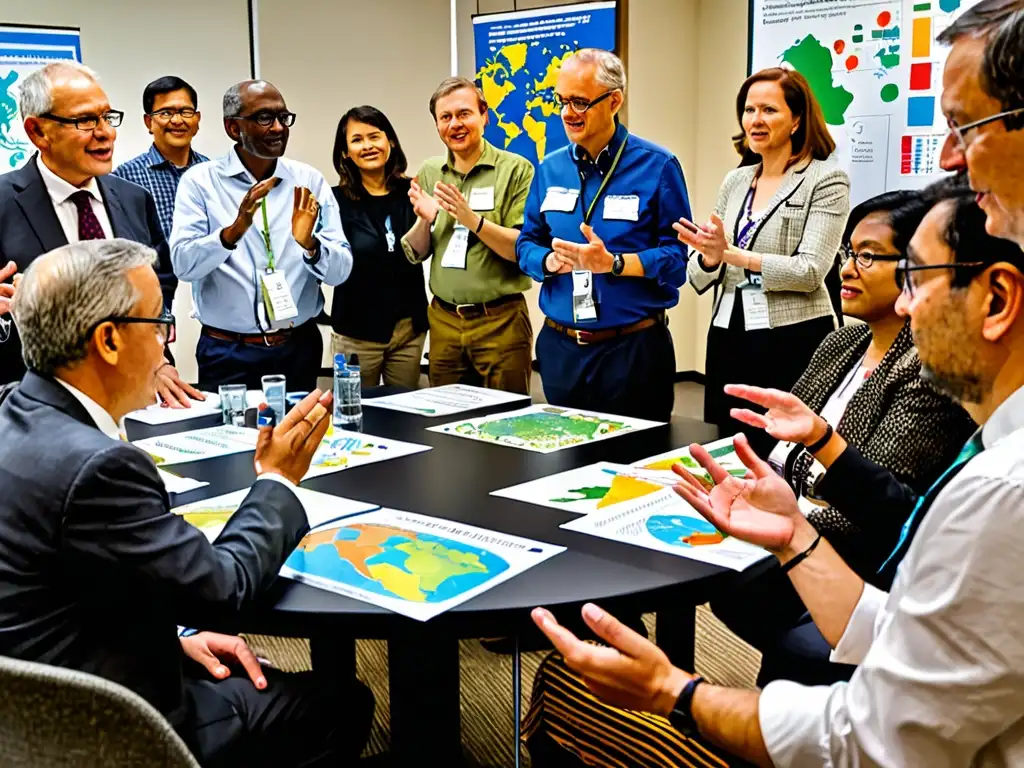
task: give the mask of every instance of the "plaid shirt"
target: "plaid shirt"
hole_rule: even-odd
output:
[[[191,149],[187,168],[178,168],[163,157],[154,144],[148,151],[120,165],[113,174],[141,186],[150,192],[155,201],[160,222],[165,238],[170,239],[176,191],[182,174],[196,164],[208,161],[207,157]]]

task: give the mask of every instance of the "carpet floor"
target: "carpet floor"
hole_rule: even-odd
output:
[[[514,765],[513,748],[512,658],[489,653],[475,640],[464,640],[460,645],[462,743],[469,765],[475,768],[503,768]],[[760,663],[760,654],[737,638],[715,618],[706,605],[697,609],[696,630],[696,666],[699,673],[715,683],[739,687],[753,687]],[[389,740],[389,706],[387,645],[384,641],[362,640],[357,642],[357,668],[360,679],[371,687],[376,698],[375,720],[365,756],[387,752]],[[310,668],[309,646],[306,640],[253,635],[247,638],[255,650],[283,671],[298,671]],[[545,653],[529,653],[522,656],[523,697],[522,704],[525,714],[534,674]],[[653,615],[644,618],[653,631]],[[523,765],[530,765],[524,750]]]

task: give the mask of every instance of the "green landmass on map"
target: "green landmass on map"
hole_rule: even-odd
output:
[[[830,125],[845,125],[845,114],[854,98],[853,94],[841,86],[835,85],[832,73],[833,61],[832,52],[812,35],[807,36],[785,51],[782,56],[783,62],[789,63],[807,79],[822,108],[826,122]]]
[[[630,428],[626,423],[578,413],[566,414],[558,409],[551,409],[547,411],[485,421],[479,424],[466,423],[455,427],[455,432],[488,441],[525,445],[538,448],[555,446],[563,447],[590,441],[600,434],[606,434]]]
[[[875,56],[879,61],[882,67],[886,69],[892,69],[898,66],[900,62],[900,46],[896,43],[885,48],[881,48]]]
[[[610,486],[589,486],[573,489],[569,489],[568,493],[577,495],[570,497],[565,497],[555,498],[550,501],[560,503],[567,503],[590,500],[600,500],[604,498],[610,490]]]

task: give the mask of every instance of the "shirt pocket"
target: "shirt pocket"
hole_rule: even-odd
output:
[[[779,235],[780,251],[785,254],[790,255],[797,251],[804,234],[807,212],[804,205],[804,201],[788,200],[783,203],[778,212],[780,225]]]

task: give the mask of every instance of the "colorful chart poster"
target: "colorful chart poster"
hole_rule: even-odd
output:
[[[588,47],[614,51],[616,43],[616,3],[612,0],[598,1],[473,16],[476,74],[492,114],[483,134],[495,146],[521,155],[537,165],[549,154],[568,144],[554,87],[563,61],[576,50]]]
[[[664,488],[631,504],[614,506],[605,511],[583,516],[560,526],[564,529],[645,548],[739,571],[770,555],[767,551],[723,534],[694,510],[670,489]]]
[[[634,462],[632,466],[659,475],[664,479],[679,481],[678,477],[672,470],[672,466],[678,463],[683,466],[709,489],[714,485],[710,476],[691,455],[687,446]],[[715,461],[731,474],[741,478],[746,475],[747,469],[736,454],[732,436],[703,445]]]
[[[181,463],[254,450],[257,442],[258,433],[256,429],[224,425],[143,439],[132,443],[149,454],[157,465]]]
[[[448,416],[467,411],[524,400],[530,400],[530,396],[462,384],[453,384],[437,387],[425,388],[399,394],[376,398],[369,398],[362,401],[364,406],[378,407],[431,417]]]
[[[374,463],[430,450],[430,446],[371,436],[358,432],[352,432],[332,427],[322,441],[310,464],[310,468],[303,479],[308,479],[366,464]]]
[[[185,520],[202,531],[212,543],[220,534],[231,515],[237,510],[251,490],[244,489],[238,491],[177,507],[170,510],[175,514],[183,516]],[[322,493],[299,487],[295,489],[296,495],[302,503],[306,511],[309,524],[311,528],[354,515],[378,509],[379,506]],[[271,479],[263,482],[276,482]]]
[[[560,547],[441,519],[389,509],[382,509],[312,530],[285,563],[281,575],[386,609],[423,622],[484,592],[565,550]]]
[[[541,453],[548,453],[617,436],[631,432],[661,426],[660,422],[545,405],[534,405],[524,409],[455,422],[430,428],[434,431]]]

